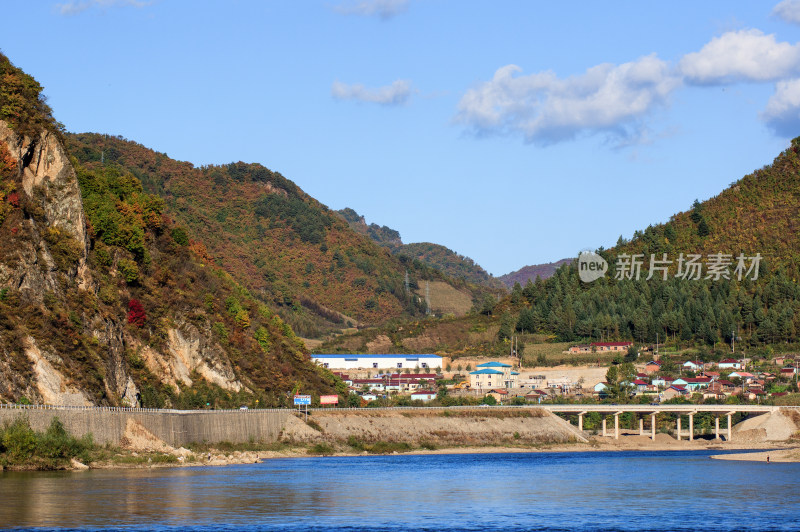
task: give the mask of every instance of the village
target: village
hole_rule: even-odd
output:
[[[605,367],[580,366],[548,368],[540,367],[526,368],[520,367],[518,358],[475,360],[471,363],[455,365],[454,360],[435,354],[321,354],[312,356],[315,362],[332,371],[344,381],[351,393],[359,396],[364,406],[378,399],[400,398],[427,403],[444,397],[478,400],[487,404],[525,404],[549,401],[566,402],[600,402],[611,400],[610,385],[605,380]],[[689,359],[677,361],[668,358],[655,356],[646,363],[635,362],[636,377],[622,383],[631,402],[658,403],[677,400],[720,403],[728,401],[762,403],[787,395],[792,388],[796,388],[800,364],[800,355],[783,355],[761,360],[728,357],[714,362]],[[605,352],[627,353],[633,342],[596,342],[571,346],[568,353]]]

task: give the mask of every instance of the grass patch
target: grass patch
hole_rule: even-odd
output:
[[[396,442],[378,441],[365,449],[371,454],[388,454],[396,452],[407,452],[411,450],[411,445],[406,442]]]
[[[335,451],[333,447],[328,444],[324,443],[317,443],[307,449],[307,453],[313,455],[332,455]]]
[[[290,446],[285,443],[279,442],[266,442],[255,440],[248,441],[250,442],[236,443],[226,441],[210,444],[206,442],[197,443],[193,442],[184,446],[196,454],[209,453],[218,453],[231,454],[235,452],[260,452],[273,451],[277,452],[287,450]]]

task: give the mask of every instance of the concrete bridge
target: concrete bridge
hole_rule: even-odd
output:
[[[650,425],[651,439],[656,440],[656,418],[659,413],[677,414],[676,432],[677,440],[682,440],[682,416],[688,416],[688,430],[687,437],[691,442],[694,438],[694,415],[703,412],[709,412],[715,414],[715,438],[720,440],[720,416],[727,416],[727,442],[732,440],[732,416],[737,413],[749,413],[762,414],[774,412],[782,408],[791,408],[800,409],[800,407],[784,407],[753,405],[696,405],[692,404],[658,405],[618,405],[614,404],[584,405],[538,405],[538,407],[554,413],[571,414],[578,415],[578,429],[583,431],[583,416],[591,412],[596,412],[603,415],[602,424],[602,435],[607,437],[607,417],[611,414],[614,418],[614,438],[619,439],[619,416],[627,411],[639,415],[639,429],[640,435],[645,436],[644,423],[644,418],[650,416]]]

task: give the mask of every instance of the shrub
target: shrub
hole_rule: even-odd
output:
[[[63,271],[70,269],[80,259],[82,251],[82,247],[78,241],[67,232],[51,226],[44,234],[44,238],[48,245],[49,250],[57,268]]]
[[[118,270],[129,285],[130,284],[135,283],[139,277],[139,269],[137,264],[133,261],[126,259],[119,259],[117,267]]]
[[[323,455],[330,455],[334,453],[334,449],[329,445],[325,443],[317,443],[308,449],[307,452],[308,454]]]
[[[172,228],[171,235],[173,239],[178,245],[185,246],[189,246],[189,238],[187,234],[185,229],[181,227]]]
[[[27,461],[34,455],[37,446],[36,435],[32,429],[27,418],[18,418],[10,424],[5,426],[2,435],[2,447],[9,462],[16,463]]]

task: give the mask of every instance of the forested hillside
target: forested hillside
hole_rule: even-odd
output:
[[[82,405],[126,405],[191,407],[283,404],[293,388],[315,393],[332,393],[341,382],[311,362],[302,342],[285,322],[207,258],[202,243],[189,241],[185,228],[168,217],[163,199],[146,192],[137,176],[108,159],[80,163],[64,151],[62,134],[34,79],[12,65],[7,58],[0,53],[0,401]]]
[[[797,282],[800,262],[800,238],[797,231],[800,220],[800,139],[795,139],[789,148],[778,156],[773,163],[737,181],[719,195],[705,202],[695,202],[691,210],[673,216],[669,222],[636,232],[630,243],[621,238],[615,249],[600,251],[610,266],[605,278],[588,283],[580,282],[575,265],[562,266],[553,277],[543,282],[529,284],[521,290],[522,300],[517,326],[519,330],[552,331],[565,341],[580,338],[622,338],[654,343],[656,337],[709,344],[725,341],[738,334],[747,345],[798,341],[800,332],[800,286]],[[688,270],[689,255],[697,255],[700,271]],[[648,281],[652,253],[656,261],[653,266],[667,268],[666,273],[657,269]],[[630,267],[632,260],[641,261],[639,281]],[[760,255],[762,259],[755,269],[753,258]],[[720,266],[721,275],[715,274],[714,263]],[[737,271],[741,256],[744,269]]]
[[[235,163],[198,168],[121,138],[95,134],[69,134],[67,138],[71,153],[86,165],[103,164],[114,165],[137,176],[146,191],[163,199],[165,213],[185,227],[190,241],[202,242],[206,248],[199,251],[232,275],[260,300],[273,307],[303,337],[320,337],[335,328],[382,323],[389,319],[425,315],[425,302],[414,293],[422,280],[452,281],[436,270],[406,257],[393,257],[391,252],[351,229],[346,221],[306,194],[289,179],[258,164]],[[470,288],[463,282],[455,282],[457,288],[471,294]]]

